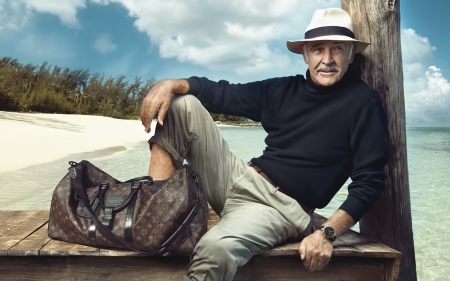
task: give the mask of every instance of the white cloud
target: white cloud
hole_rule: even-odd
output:
[[[409,124],[415,126],[450,126],[450,83],[443,76],[440,69],[434,66],[430,66],[426,72],[424,77],[418,78],[415,84],[416,88],[414,94],[409,96],[407,100],[408,107],[406,107]]]
[[[0,0],[0,31],[5,30],[17,30],[23,27],[28,21],[31,16],[31,12],[22,2],[16,1],[6,2],[6,0]]]
[[[93,45],[93,48],[102,54],[104,54],[110,52],[111,52],[117,49],[117,45],[112,42],[109,34],[103,33],[97,38]]]
[[[76,17],[77,9],[86,7],[85,0],[56,0],[52,1],[34,0],[16,0],[12,1],[0,0],[0,30],[7,29],[19,29],[25,25],[34,12],[47,13],[59,17],[62,24],[70,28],[80,28],[81,26]]]
[[[109,0],[90,0],[91,3],[103,5],[107,5],[109,2]]]
[[[425,63],[429,60],[433,59],[433,51],[437,49],[429,43],[428,38],[420,36],[413,29],[403,29],[401,33],[404,77],[405,96],[407,125],[412,126],[450,126],[450,84],[447,79],[443,76],[441,71],[438,67],[434,66],[425,67]]]
[[[123,6],[135,20],[134,24],[138,30],[147,34],[152,45],[157,47],[162,58],[171,58],[183,62],[251,79],[260,79],[272,76],[290,75],[302,72],[306,69],[300,56],[290,56],[285,46],[285,40],[301,38],[315,8],[339,7],[340,0],[320,0],[312,2],[307,0],[286,0],[282,1],[264,0],[234,0],[224,1],[202,0],[191,0],[187,2],[183,0],[76,0],[54,1],[30,0],[16,0],[21,9],[30,14],[35,11],[57,15],[67,27],[81,27],[76,17],[77,9],[86,7],[86,2],[102,5],[117,3]],[[113,44],[103,38],[94,47],[100,52],[104,53],[113,50]],[[18,16],[14,19],[24,18]]]
[[[179,61],[202,66],[214,70],[223,71],[246,76],[268,74],[272,76],[289,75],[298,73],[298,63],[292,61],[284,44],[284,40],[301,38],[314,10],[322,7],[339,6],[339,0],[320,1],[296,0],[275,1],[271,0],[240,0],[218,1],[192,0],[188,2],[181,0],[150,0],[146,1],[134,0],[110,0],[109,2],[119,3],[127,9],[130,16],[136,19],[134,23],[138,30],[147,34],[152,44],[158,46],[160,56],[164,58],[174,58]]]
[[[415,30],[409,28],[407,29],[401,29],[401,42],[402,48],[403,62],[407,64],[424,61],[425,60],[434,59],[433,53],[436,49],[436,47],[431,45],[427,37],[422,37],[415,32]]]

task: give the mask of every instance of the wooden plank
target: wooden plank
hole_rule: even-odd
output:
[[[300,241],[295,241],[297,242],[293,242],[280,245],[263,253],[264,256],[294,256],[299,255],[298,250],[300,245]],[[352,245],[349,245],[341,240],[340,238],[334,242],[333,249],[333,256],[363,256],[365,253]]]
[[[139,256],[145,256],[145,255],[135,252],[127,250],[117,249],[100,249],[100,256],[115,257],[130,256],[128,257]]]
[[[101,253],[99,253],[100,249],[95,247],[87,246],[85,245],[73,244],[73,247],[69,250],[69,254],[71,255],[78,256],[97,256]]]
[[[171,258],[170,261],[164,258],[126,257],[84,257],[80,256],[62,257],[32,257],[10,257],[6,260],[0,258],[0,271],[2,280],[84,280],[150,280],[154,281],[165,280],[178,280],[186,268],[189,262],[189,257],[179,258]]]
[[[299,257],[288,256],[268,257],[256,256],[243,267],[239,268],[234,280],[244,281],[257,280],[353,280],[376,281],[383,280],[385,270],[383,261],[382,259],[370,258],[363,259],[350,257],[333,257],[328,265],[322,271],[311,272],[307,271],[303,266]]]
[[[400,271],[401,259],[391,259],[386,262],[386,266],[385,279],[387,281],[397,281],[399,277],[400,273]]]
[[[393,258],[401,258],[401,253],[393,249],[370,238],[368,238],[360,234],[353,232],[347,232],[346,234],[340,237],[340,240],[347,244],[347,245],[351,245],[357,249],[362,252],[362,256],[370,257]]]
[[[76,256],[80,255],[87,256],[91,255],[96,256],[142,256],[141,254],[126,250],[114,249],[100,249],[93,247],[75,244],[54,240],[50,241],[46,232],[47,225],[27,238],[24,238],[33,231],[31,228],[23,233],[23,241],[17,243],[14,247],[10,249],[11,237],[8,239],[3,238],[6,242],[0,245],[0,249],[9,248],[8,255],[32,255],[37,254],[42,255],[59,256],[72,255]],[[338,239],[334,244],[333,256],[357,256],[391,258],[401,258],[401,253],[371,239],[350,230]],[[261,254],[265,256],[297,256],[300,240],[282,245],[280,245]],[[209,229],[219,221],[219,217],[212,211],[210,211],[208,225]],[[38,218],[45,220],[48,216],[48,211],[40,211],[34,213],[33,219]],[[30,214],[25,211],[21,211],[25,214],[15,214],[15,222],[19,218],[23,219]],[[316,214],[316,225],[319,226],[326,218]],[[27,228],[28,225],[23,225],[21,229]],[[16,240],[20,238],[16,237],[15,235]]]
[[[16,213],[13,221],[17,223],[19,219],[23,222],[0,237],[0,247],[4,248],[15,239],[22,239],[7,251],[8,257],[0,257],[0,270],[3,280],[16,280],[19,273],[21,279],[48,280],[81,279],[102,280],[130,279],[139,280],[179,280],[189,261],[189,257],[145,257],[140,254],[126,250],[106,249],[101,249],[54,240],[47,237],[47,223],[48,211],[35,212],[32,216],[24,220],[30,214],[24,211],[22,215]],[[366,280],[397,280],[399,271],[400,253],[369,238],[364,237],[350,230],[335,242],[333,256],[330,263],[323,271],[310,273],[304,269],[298,256],[299,241],[284,244],[255,257],[244,267],[239,268],[234,280]],[[218,216],[210,216],[209,227],[217,223]],[[40,220],[44,223],[38,228],[33,227],[33,224]],[[27,236],[25,229],[38,229]],[[323,218],[318,217],[317,224]]]
[[[38,211],[21,211],[12,215],[4,220],[0,225],[0,236],[14,228],[18,225],[19,225],[30,217],[34,215]]]
[[[389,258],[401,258],[401,253],[374,240],[363,236],[357,233],[352,230],[348,230],[345,234],[338,238],[334,243],[333,256],[351,256]],[[301,241],[292,242],[280,245],[263,253],[264,256],[269,256],[298,255],[298,250]],[[315,225],[317,229],[325,222],[326,218],[315,213]]]
[[[68,256],[70,255],[70,251],[74,246],[74,244],[62,241],[56,240],[51,240],[40,250],[39,255],[42,256]]]
[[[38,229],[48,221],[47,211],[37,211],[30,217],[15,227],[8,231],[3,234],[0,238],[0,255],[7,255],[7,251],[22,240],[27,237]]]
[[[35,232],[30,235],[15,245],[15,246],[8,250],[8,256],[26,256],[33,255],[37,256],[42,247],[43,247],[52,239],[48,237],[47,231],[48,225],[47,223],[42,226]]]
[[[2,280],[116,280],[149,280],[156,281],[179,280],[189,262],[189,257],[88,257],[77,256],[65,257],[39,257],[27,256],[25,257],[0,257],[0,271],[2,275]],[[390,280],[385,278],[386,267],[383,259],[371,258],[364,259],[347,257],[332,258],[329,264],[321,271],[311,273],[304,269],[298,257],[265,257],[257,256],[244,266],[239,268],[235,277],[235,281],[297,280],[358,280],[371,281]]]
[[[21,211],[15,210],[0,210],[0,221],[2,221],[6,219],[19,212]]]
[[[54,240],[50,240],[39,252],[39,256],[99,256],[99,248],[89,246],[70,243],[64,241]]]

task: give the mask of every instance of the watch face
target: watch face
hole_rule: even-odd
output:
[[[333,238],[335,236],[335,232],[333,228],[331,227],[325,227],[323,231],[326,238]]]

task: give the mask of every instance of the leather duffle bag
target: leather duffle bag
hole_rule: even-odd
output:
[[[183,165],[167,180],[154,180],[148,176],[132,179],[125,182],[120,182],[88,161],[83,160],[79,163],[71,161],[68,173],[55,188],[52,199],[48,229],[49,238],[96,247],[122,248],[148,255],[163,255],[190,254],[201,237],[207,231],[208,207],[199,176],[191,165]]]

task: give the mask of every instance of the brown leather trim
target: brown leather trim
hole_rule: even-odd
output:
[[[250,162],[249,161],[249,166],[255,169],[255,171],[259,174],[272,185],[276,188],[277,188],[277,191],[279,191],[284,194],[287,195],[282,189],[278,186],[263,172],[261,168],[260,168],[256,165]],[[313,211],[314,213],[315,208],[311,208],[305,205],[300,203],[297,201],[298,203],[306,213],[311,214]]]

